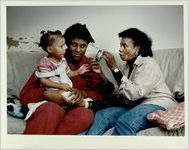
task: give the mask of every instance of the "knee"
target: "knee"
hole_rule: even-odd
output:
[[[93,121],[94,116],[92,111],[88,109],[81,107],[77,107],[79,108],[75,108],[66,113],[66,114],[61,125],[58,130],[58,134],[78,134],[88,129],[91,125]]]
[[[38,108],[37,112],[39,113],[39,112],[43,113],[47,116],[59,116],[59,115],[63,116],[65,112],[65,110],[57,104],[53,102],[47,102],[43,104]]]
[[[115,128],[119,129],[120,127],[124,125],[125,126],[126,125],[125,121],[122,120],[124,119],[118,118],[116,122],[115,123]]]
[[[85,124],[91,124],[93,121],[94,117],[94,113],[89,109],[81,107],[78,107],[73,109],[67,113],[67,116],[72,116],[74,118],[78,118],[78,122],[79,121]]]
[[[134,135],[136,131],[134,124],[130,123],[133,121],[127,120],[127,118],[124,118],[124,120],[121,116],[120,119],[119,117],[115,124],[115,128],[113,134],[116,135]]]
[[[108,129],[109,127],[108,120],[105,116],[103,112],[103,110],[96,112],[92,126],[90,127],[88,131],[87,130],[85,134],[88,135],[101,135],[105,133]]]
[[[111,119],[110,120],[108,116],[107,116],[105,111],[103,110],[99,110],[101,111],[97,111],[95,114],[93,124],[100,124],[105,125],[109,124]]]

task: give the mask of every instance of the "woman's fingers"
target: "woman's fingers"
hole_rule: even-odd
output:
[[[78,91],[80,90],[75,90],[75,89],[68,95],[72,98],[71,99],[70,101],[74,104],[82,99],[82,96],[80,92]]]
[[[110,52],[104,51],[103,53],[103,57],[106,62],[106,63],[110,69],[118,68],[117,67],[117,65],[115,61],[114,54],[113,56]]]
[[[78,72],[79,70],[79,74],[82,74],[91,70],[89,69],[90,67],[90,65],[88,64],[84,64],[79,68]]]

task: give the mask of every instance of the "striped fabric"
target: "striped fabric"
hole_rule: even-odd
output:
[[[152,122],[157,123],[159,126],[164,128],[168,130],[176,130],[184,126],[184,102],[182,102],[175,106],[171,107],[170,107],[165,111],[159,110],[151,113],[147,115],[147,119]]]

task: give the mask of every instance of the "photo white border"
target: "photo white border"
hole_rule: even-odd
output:
[[[84,149],[147,149],[186,149],[188,146],[188,82],[188,0],[172,1],[168,1],[25,1],[1,1],[1,38],[0,58],[1,68],[1,93],[0,91],[1,97],[1,148],[6,149]],[[184,17],[184,64],[185,93],[185,111],[186,109],[185,116],[186,116],[185,127],[186,127],[185,136],[181,137],[177,137],[169,136],[171,137],[163,136],[67,136],[63,135],[58,136],[50,135],[52,136],[40,135],[35,136],[33,135],[13,135],[7,134],[7,116],[6,109],[7,87],[7,56],[6,52],[7,48],[6,39],[7,35],[6,20],[6,7],[9,6],[62,6],[68,6],[104,6],[145,5],[183,5],[184,9],[183,15]]]

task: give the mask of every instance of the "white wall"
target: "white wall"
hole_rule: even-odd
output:
[[[38,42],[40,35],[40,30],[54,30],[58,29],[64,32],[66,28],[74,23],[78,22],[86,24],[96,42],[96,46],[97,46],[103,49],[108,49],[111,51],[118,50],[119,44],[119,40],[117,34],[121,31],[128,28],[133,27],[139,28],[148,34],[152,38],[153,42],[153,49],[175,48],[179,48],[183,47],[183,7],[178,5],[170,5],[138,6],[125,6],[22,6],[24,7],[16,6],[11,6],[7,7],[7,35],[11,37],[34,37]]]

